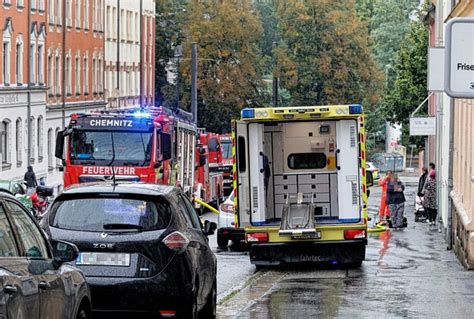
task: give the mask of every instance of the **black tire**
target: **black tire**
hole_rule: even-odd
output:
[[[188,304],[188,308],[187,308],[182,316],[179,316],[179,318],[193,319],[197,319],[198,317],[198,308],[197,295],[197,291],[195,291],[191,297],[190,300]],[[196,286],[196,290],[198,289]]]
[[[75,319],[90,319],[91,317],[91,312],[90,307],[86,304],[82,304],[79,309],[75,317]]]
[[[219,248],[223,249],[227,249],[229,241],[229,240],[221,235],[219,231],[217,234],[217,244]]]
[[[217,294],[217,281],[218,280],[214,279],[213,287],[212,288],[207,299],[206,305],[204,307],[199,314],[199,317],[207,319],[207,318],[211,319],[215,319],[216,317]]]

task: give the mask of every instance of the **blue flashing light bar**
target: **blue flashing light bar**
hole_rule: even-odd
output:
[[[255,110],[252,108],[244,108],[243,110],[242,108],[241,114],[242,118],[254,118],[255,116]]]
[[[357,104],[351,104],[353,105],[349,105],[349,114],[362,114],[363,109],[362,106],[363,105]]]
[[[151,117],[150,113],[149,113],[145,111],[137,111],[133,113],[133,116],[137,118],[151,118]]]

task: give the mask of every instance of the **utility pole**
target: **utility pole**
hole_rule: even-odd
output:
[[[272,101],[273,107],[278,107],[278,95],[279,97],[278,88],[278,79],[276,76],[275,72],[276,64],[276,60],[274,56],[273,59],[273,69],[272,88]],[[273,42],[273,46],[272,44],[273,52],[277,44],[277,42]]]
[[[31,34],[31,1],[28,1],[27,10],[28,17],[27,19],[28,31],[26,36],[27,42],[27,53],[28,51],[27,70],[28,77],[27,86],[27,143],[27,166],[31,166],[31,159],[32,135],[31,128],[32,130],[31,115],[31,86],[30,84],[32,80],[30,74],[31,76],[30,68],[32,67],[30,62],[31,48],[31,38],[30,40]],[[38,136],[37,138],[42,138]],[[1,150],[4,151],[6,150]]]
[[[197,125],[198,119],[197,98],[197,43],[193,42],[192,45],[192,83],[191,108],[193,116],[194,123]]]

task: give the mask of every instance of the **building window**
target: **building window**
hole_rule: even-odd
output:
[[[36,10],[37,8],[36,4],[36,0],[30,0],[31,6],[31,10]]]
[[[39,44],[38,47],[38,82],[42,85],[45,83],[44,78],[44,46],[43,44]]]
[[[22,0],[17,0],[17,7],[20,8],[24,8],[24,1]],[[10,3],[10,1],[6,1],[8,3]],[[5,3],[5,1],[3,2]]]
[[[66,92],[67,96],[71,96],[72,92],[71,93],[72,88],[71,63],[71,57],[68,55],[66,58],[65,70],[66,84]]]
[[[35,43],[31,43],[30,46],[29,56],[30,66],[29,79],[29,83],[32,84],[36,83],[36,58],[35,60],[36,47]]]
[[[53,24],[55,23],[54,4],[55,0],[48,0],[48,18],[49,24]]]
[[[42,116],[39,116],[37,120],[37,139],[38,157],[38,161],[41,162],[42,162],[43,158],[43,120]]]
[[[17,166],[21,166],[22,160],[22,153],[23,155],[22,148],[22,122],[21,118],[18,118],[16,121],[16,156]]]
[[[116,38],[117,36],[117,24],[116,26],[117,20],[117,10],[114,6],[112,9],[112,31],[111,33],[113,38]]]
[[[17,42],[16,47],[16,82],[18,85],[22,85],[23,81],[23,71],[22,73],[23,65],[23,43],[21,42]]]
[[[29,131],[28,133],[30,137],[31,145],[30,159],[30,163],[34,163],[35,155],[35,131],[36,133],[35,124],[35,119],[34,117],[30,117],[29,122]]]
[[[76,95],[80,95],[80,58],[79,51],[78,54],[75,59],[75,93]]]
[[[125,10],[121,9],[121,14],[120,21],[121,25],[120,26],[121,30],[120,35],[122,41],[125,40],[126,34],[126,21]]]
[[[62,4],[61,6],[62,0],[56,0],[56,6],[55,4],[56,14],[56,24],[60,26],[62,25]]]
[[[89,1],[91,0],[84,0],[84,29],[89,30]]]
[[[72,27],[72,5],[71,1],[73,0],[66,0],[66,26],[68,27]]]
[[[75,7],[75,17],[76,21],[75,22],[76,28],[81,28],[81,2],[80,0],[76,0]],[[84,0],[86,1],[88,0]]]
[[[49,53],[48,56],[48,79],[49,91],[49,95],[53,95],[55,93],[54,90],[55,86],[54,77],[54,69],[53,58],[51,53]]]
[[[48,169],[51,170],[53,169],[53,156],[54,158],[52,143],[53,145],[53,130],[51,127],[49,130],[48,128],[47,139],[47,147],[48,165]]]
[[[61,94],[61,57],[58,55],[57,54],[55,61],[56,61],[55,66],[56,75],[55,76],[55,81],[54,83],[56,84],[55,89],[56,96],[62,95]]]
[[[84,93],[85,94],[87,95],[89,92],[89,71],[88,58],[87,55],[84,59],[83,72]]]
[[[9,128],[9,124],[10,124],[8,120],[5,120],[1,122],[0,129],[0,149],[2,164],[8,164],[10,155],[9,152],[10,152],[9,145],[9,133],[10,135]]]
[[[44,12],[44,0],[38,0],[38,7],[39,11]]]
[[[92,82],[92,86],[93,94],[96,94],[97,92],[97,67],[96,58],[94,55],[92,63],[92,73],[93,77]]]
[[[2,64],[3,80],[4,84],[10,84],[10,42],[8,41],[4,41],[2,47]]]

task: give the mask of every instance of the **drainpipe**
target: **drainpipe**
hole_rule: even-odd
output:
[[[447,249],[450,250],[453,248],[452,227],[453,211],[454,207],[452,198],[451,193],[453,189],[453,177],[454,167],[453,163],[454,155],[454,118],[455,108],[454,106],[455,102],[453,98],[450,98],[449,101],[449,117],[450,115],[449,122],[449,158],[448,181],[448,200],[447,229],[446,233]]]
[[[61,89],[62,101],[62,126],[66,128],[66,119],[65,121],[66,114],[65,110],[66,104],[66,89],[67,79],[65,78],[66,74],[65,72],[66,66],[66,34],[67,30],[66,21],[66,1],[61,1],[62,5],[62,71],[61,69],[62,77]]]
[[[27,74],[28,72],[27,79],[27,132],[28,130],[27,139],[27,166],[31,165],[31,157],[32,137],[31,127],[32,128],[30,117],[31,119],[31,94],[30,90],[31,88],[30,84],[32,79],[30,77],[30,70],[31,66],[30,59],[31,50],[30,46],[31,36],[31,1],[28,1],[27,10],[28,15],[27,20],[28,29],[26,37],[27,41]]]
[[[117,59],[116,63],[117,75],[117,88],[116,86],[117,94],[117,109],[120,109],[120,58],[120,30],[121,32],[120,23],[120,18],[121,14],[120,9],[120,0],[117,0]]]
[[[139,18],[140,24],[140,32],[139,30],[140,36],[140,53],[139,66],[140,78],[139,76],[140,81],[139,85],[140,89],[139,102],[140,100],[140,108],[143,108],[143,97],[144,93],[143,82],[143,57],[144,53],[143,42],[143,36],[142,32],[143,28],[142,24],[143,22],[143,0],[140,0],[140,14]]]

